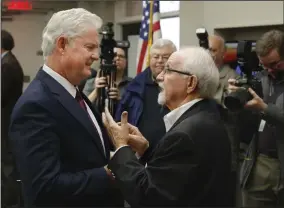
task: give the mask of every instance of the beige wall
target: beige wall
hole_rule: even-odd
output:
[[[283,24],[283,1],[213,1],[181,1],[180,4],[180,41],[182,45],[191,44],[199,44],[195,34],[196,27],[205,27],[210,34],[214,33],[214,29],[221,28],[226,28],[247,27],[269,25],[274,25]],[[259,33],[255,33],[255,28],[251,28],[250,33],[246,29],[247,36],[244,38],[249,38],[249,36],[259,37]],[[234,30],[238,33],[242,31]],[[244,37],[241,33],[239,36]]]
[[[15,43],[15,47],[13,51],[20,63],[24,71],[24,74],[28,76],[33,79],[36,73],[42,64],[42,57],[36,55],[36,51],[40,50],[41,38],[41,34],[44,27],[45,21],[45,16],[40,14],[27,14],[13,17],[13,21],[9,22],[2,22],[2,29],[9,31],[12,35],[14,39]],[[24,90],[27,86],[27,83],[24,84]]]

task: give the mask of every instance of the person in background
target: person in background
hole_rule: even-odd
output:
[[[284,116],[284,32],[277,30],[272,30],[263,34],[257,42],[255,50],[260,62],[264,69],[257,77],[261,82],[262,88],[262,92],[256,92],[251,88],[248,90],[252,97],[245,105],[246,114],[239,119],[239,127],[242,134],[241,139],[251,140],[247,152],[246,157],[242,165],[240,175],[243,194],[243,207],[284,207]],[[236,80],[230,78],[229,83],[229,91],[234,91],[239,88],[235,85]],[[262,98],[259,96],[262,94]]]
[[[109,93],[109,97],[118,101],[118,103],[121,98],[121,97],[124,93],[126,86],[133,80],[125,75],[125,70],[127,65],[127,61],[126,57],[125,50],[121,48],[114,48],[115,57],[114,60],[117,68],[116,75],[116,81],[115,85],[118,87],[112,88],[110,89]],[[98,89],[105,87],[106,87],[107,83],[107,78],[105,77],[99,77],[99,73],[97,73],[97,76],[88,80],[87,81],[83,90],[83,93],[88,96],[89,100],[94,104],[96,104],[97,97],[98,93]]]
[[[77,87],[80,82],[91,75],[91,66],[93,62],[99,59],[99,33],[102,23],[101,18],[94,14],[82,8],[75,8],[54,13],[44,29],[42,36],[42,48],[44,59],[44,63],[31,83],[17,102],[12,114],[9,133],[18,169],[22,182],[25,207],[101,207],[105,206],[114,207],[123,206],[123,199],[116,188],[111,174],[106,167],[110,156],[110,147],[109,138],[102,123],[101,116],[84,94],[79,91]]]
[[[225,64],[224,63],[224,57],[226,50],[225,42],[223,38],[221,36],[213,35],[209,37],[209,48],[210,52],[219,71],[220,77],[219,84],[217,92],[215,96],[215,98],[220,104],[224,105],[224,101],[225,93],[227,89],[228,85],[228,81],[230,78],[234,79],[238,77],[238,75],[229,65]]]
[[[129,121],[132,125],[139,127],[138,128],[141,132],[148,140],[150,144],[150,147],[140,160],[142,161],[146,159],[150,153],[155,147],[159,140],[163,137],[166,132],[165,127],[163,120],[164,115],[170,111],[165,107],[161,107],[157,102],[159,91],[159,87],[156,79],[159,73],[163,71],[166,62],[172,53],[176,51],[176,47],[172,41],[167,39],[159,39],[155,42],[154,42],[150,50],[150,66],[141,73],[136,76],[133,80],[127,87],[125,91],[124,95],[120,101],[114,118],[118,121],[120,120],[120,116],[123,111],[128,111]]]
[[[2,205],[12,205],[17,203],[18,193],[18,186],[16,182],[18,178],[13,156],[11,150],[8,133],[10,119],[14,106],[21,95],[23,89],[24,77],[23,70],[19,62],[15,56],[12,52],[15,45],[14,40],[12,36],[9,32],[5,30],[1,30],[1,160],[2,168],[1,170],[4,188],[2,190],[3,195],[2,196]]]
[[[161,91],[158,97],[159,105],[167,105],[172,111],[163,117],[166,128],[166,132],[147,161],[147,165],[141,164],[136,157],[133,150],[142,156],[149,143],[137,128],[127,123],[127,112],[122,113],[121,124],[116,124],[107,109],[103,117],[103,121],[113,141],[116,151],[109,163],[108,167],[114,175],[125,198],[132,207],[210,207],[229,206],[227,197],[231,167],[231,156],[229,139],[217,106],[217,102],[213,99],[219,83],[219,73],[209,53],[201,47],[188,47],[172,54],[169,59],[164,69],[157,77]],[[129,138],[136,138],[137,142],[129,144]]]

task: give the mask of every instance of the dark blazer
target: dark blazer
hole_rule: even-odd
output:
[[[27,207],[36,206],[49,206],[66,207],[75,206],[79,207],[86,206],[117,206],[123,203],[123,199],[119,197],[118,192],[114,190],[113,185],[104,168],[109,159],[109,141],[102,124],[101,117],[93,107],[85,96],[84,98],[93,112],[102,130],[107,155],[105,156],[99,135],[93,124],[87,114],[65,88],[44,71],[41,68],[36,77],[30,84],[18,101],[14,108],[11,120],[10,135],[17,165],[23,185],[24,200]]]
[[[116,178],[126,200],[134,207],[141,206],[209,206],[227,206],[227,201],[228,183],[230,176],[231,161],[230,144],[228,136],[220,118],[215,101],[204,100],[197,103],[184,113],[162,139],[158,145],[147,163],[147,167],[139,163],[130,147],[124,147],[117,151],[109,163],[109,167]]]
[[[22,68],[20,64],[12,52],[7,52],[9,53],[5,54],[1,61],[1,156],[1,160],[6,164],[12,165],[12,155],[10,151],[8,136],[8,132],[11,114],[15,104],[19,97],[21,96],[23,87],[23,77],[24,77]]]

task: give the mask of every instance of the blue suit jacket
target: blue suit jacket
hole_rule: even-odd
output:
[[[150,68],[148,68],[138,75],[130,82],[126,88],[122,98],[119,103],[117,109],[116,108],[115,118],[116,122],[121,120],[121,115],[123,111],[127,111],[128,113],[128,122],[132,124],[133,125],[137,126],[138,122],[143,111],[143,104],[145,89],[145,83],[149,76],[151,76],[151,72]]]
[[[23,191],[25,203],[27,207],[36,206],[106,206],[104,205],[114,206],[123,205],[123,200],[113,186],[103,167],[108,164],[109,156],[109,140],[102,124],[101,117],[84,96],[84,98],[93,112],[102,130],[107,155],[105,156],[99,135],[93,124],[86,113],[72,96],[56,81],[49,75],[40,69],[36,77],[30,84],[16,104],[11,117],[10,134],[11,142],[21,180],[23,185]]]

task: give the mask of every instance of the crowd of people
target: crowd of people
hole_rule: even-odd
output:
[[[36,76],[23,93],[23,71],[12,51],[15,43],[10,33],[2,29],[2,66],[1,70],[2,102],[1,112],[2,200],[7,205],[23,203],[26,207],[98,207],[102,206],[129,207],[159,206],[200,207],[280,207],[284,206],[284,48],[284,32],[277,30],[268,31],[257,40],[255,50],[263,70],[256,75],[262,86],[261,93],[252,88],[243,88],[237,84],[240,75],[223,62],[226,51],[225,40],[216,34],[209,37],[209,50],[196,46],[183,46],[179,51],[172,41],[167,39],[159,39],[151,46],[149,67],[132,79],[125,74],[127,63],[126,51],[122,48],[114,48],[115,55],[114,62],[117,68],[115,87],[107,90],[108,98],[116,101],[115,111],[112,115],[107,107],[101,113],[98,109],[98,90],[106,87],[108,78],[100,76],[99,71],[93,76],[91,66],[93,62],[99,60],[99,48],[100,44],[99,31],[103,23],[100,17],[82,8],[77,8],[55,12],[44,29],[42,36],[42,48],[44,61]],[[252,96],[239,112],[231,112],[224,103],[224,98],[231,93],[245,89]],[[243,160],[239,160],[241,142],[248,146]],[[23,197],[23,202],[18,201],[19,194]]]

